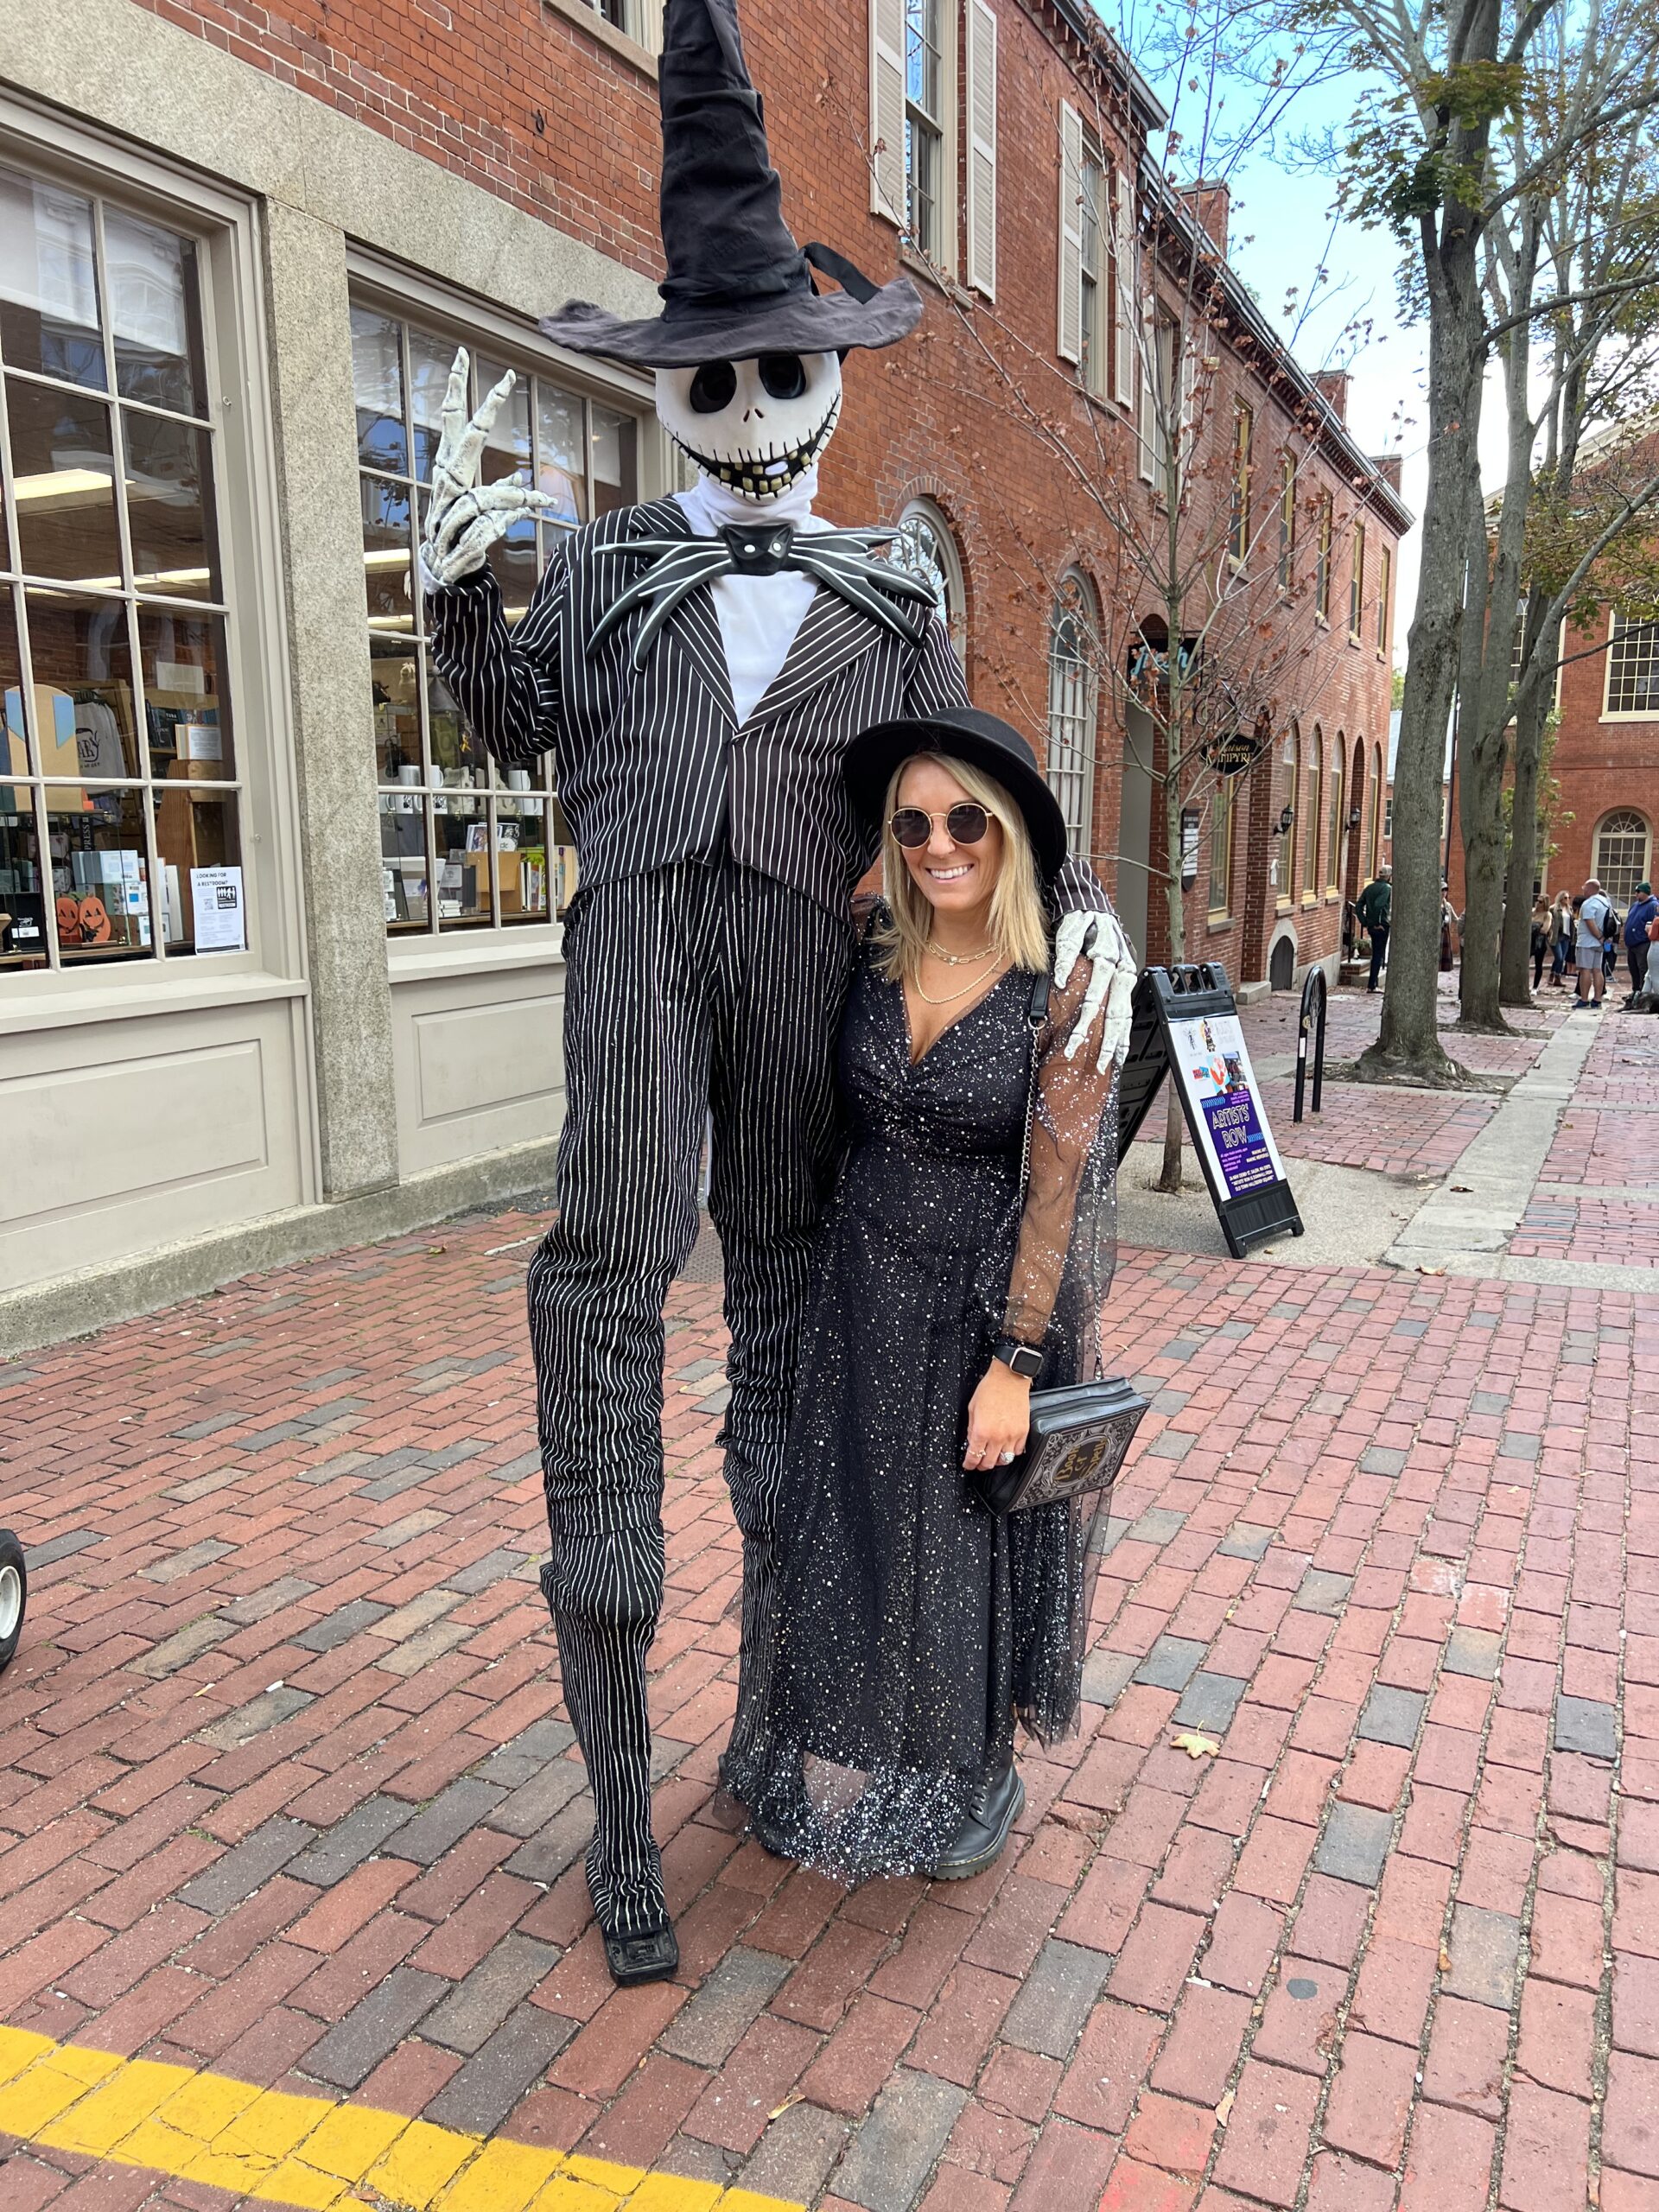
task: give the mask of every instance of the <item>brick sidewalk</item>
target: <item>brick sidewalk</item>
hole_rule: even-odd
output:
[[[0,2024],[706,2182],[702,2207],[726,2184],[833,2212],[1235,2212],[1257,2204],[1320,2212],[1656,2212],[1659,2190],[1659,1343],[1625,1294],[1126,1254],[1108,1317],[1111,1346],[1157,1395],[1116,1503],[1081,1736],[1055,1757],[1022,1756],[1030,1802],[1014,1849],[972,1884],[881,1883],[850,1895],[772,1860],[721,1822],[709,1792],[731,1703],[738,1553],[712,1445],[725,1390],[715,1287],[677,1285],[668,1351],[670,1597],[653,1661],[659,1827],[685,1961],[678,1983],[615,1993],[606,1978],[576,1863],[589,1819],[534,1573],[542,1541],[520,1298],[538,1217],[508,1213],[289,1271],[0,1370],[1,1507],[36,1561],[24,1649],[0,1684]],[[0,2171],[3,2212],[231,2207],[237,2198],[29,2143]],[[1586,1078],[1652,1096],[1646,1030],[1604,1016]],[[1197,1730],[1219,1748],[1193,1758],[1173,1738]]]

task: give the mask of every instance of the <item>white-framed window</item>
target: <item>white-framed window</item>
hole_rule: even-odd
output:
[[[1050,623],[1048,674],[1047,779],[1059,803],[1071,854],[1086,858],[1092,853],[1092,824],[1098,689],[1096,676],[1100,630],[1097,600],[1087,578],[1074,569],[1062,578]]]
[[[920,498],[909,501],[900,514],[890,557],[901,566],[930,582],[939,617],[944,622],[958,660],[966,665],[966,605],[963,569],[954,538],[943,513],[931,499]]]
[[[948,88],[944,0],[904,0],[906,70],[904,144],[907,233],[919,251],[934,263],[945,260],[944,212],[947,206],[945,120]]]
[[[252,388],[233,320],[215,317],[218,264],[232,251],[228,231],[195,212],[160,212],[149,198],[36,162],[33,149],[0,143],[0,984],[12,976],[134,969],[152,978],[174,962],[252,953],[253,887],[243,872],[249,774],[231,563],[251,499],[245,425],[227,434],[221,393]]]
[[[1346,763],[1346,747],[1342,733],[1338,731],[1334,764],[1331,781],[1325,857],[1327,892],[1334,893],[1339,890],[1343,839],[1345,828],[1344,804],[1344,784]]]
[[[1616,612],[1611,618],[1604,712],[1608,716],[1659,717],[1659,622],[1650,620],[1631,623]]]
[[[1594,874],[1617,907],[1626,910],[1634,899],[1636,884],[1651,879],[1652,827],[1647,817],[1634,809],[1619,809],[1607,815],[1597,827],[1594,842]]]
[[[1301,891],[1304,900],[1312,900],[1319,896],[1319,868],[1321,823],[1325,787],[1323,735],[1317,723],[1313,734],[1306,810],[1304,820],[1304,846]]]
[[[613,29],[654,55],[661,51],[664,0],[569,0],[571,11],[584,6]]]
[[[1142,378],[1141,386],[1139,443],[1141,477],[1153,486],[1155,495],[1170,503],[1179,495],[1177,451],[1182,426],[1171,423],[1178,386],[1186,387],[1180,356],[1180,333],[1176,323],[1154,316],[1150,318],[1146,339],[1149,373]]]
[[[1211,804],[1211,836],[1208,901],[1209,917],[1212,921],[1225,918],[1231,911],[1231,885],[1237,779],[1227,777],[1218,779]]]
[[[1059,296],[1057,350],[1060,357],[1076,365],[1086,391],[1105,397],[1112,385],[1109,264],[1117,251],[1108,168],[1101,146],[1076,109],[1063,102],[1060,113]]]
[[[380,810],[382,881],[387,931],[394,938],[552,925],[575,889],[575,857],[545,757],[528,769],[498,766],[468,729],[431,658],[422,595],[410,588],[411,561],[440,429],[440,410],[459,337],[353,288],[352,332],[368,639]],[[569,386],[542,367],[493,357],[472,342],[470,407],[512,365],[520,374],[483,453],[481,480],[533,482],[556,502],[539,521],[519,520],[488,555],[510,624],[520,618],[557,543],[587,519],[638,499],[639,417]]]

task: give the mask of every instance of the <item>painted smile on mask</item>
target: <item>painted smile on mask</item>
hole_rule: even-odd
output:
[[[748,499],[763,503],[783,495],[816,464],[838,423],[842,395],[839,362],[833,353],[812,355],[771,354],[749,360],[709,362],[694,369],[658,371],[657,413],[677,446],[705,474]]]

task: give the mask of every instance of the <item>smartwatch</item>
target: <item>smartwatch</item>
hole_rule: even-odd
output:
[[[1007,1336],[998,1338],[995,1348],[995,1356],[1019,1376],[1033,1382],[1040,1373],[1044,1363],[1044,1354],[1040,1349]]]

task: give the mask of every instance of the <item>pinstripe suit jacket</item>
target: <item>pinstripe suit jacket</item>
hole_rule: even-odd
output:
[[[594,548],[622,539],[692,536],[678,503],[666,499],[618,510],[573,534],[543,574],[527,613],[510,632],[494,577],[486,569],[430,596],[433,658],[474,732],[499,762],[524,765],[550,748],[584,885],[616,880],[687,861],[725,856],[783,881],[836,913],[846,912],[851,889],[874,856],[874,840],[852,810],[839,770],[843,750],[861,729],[880,720],[969,703],[961,671],[942,624],[933,621],[921,646],[912,646],[820,587],[778,676],[746,723],[737,721],[713,594],[699,588],[680,604],[639,671],[631,658],[641,613],[637,612],[589,652],[594,626],[638,568],[621,556],[594,560]],[[1088,869],[1069,868],[1059,904],[1077,909],[1105,906],[1105,898]]]

